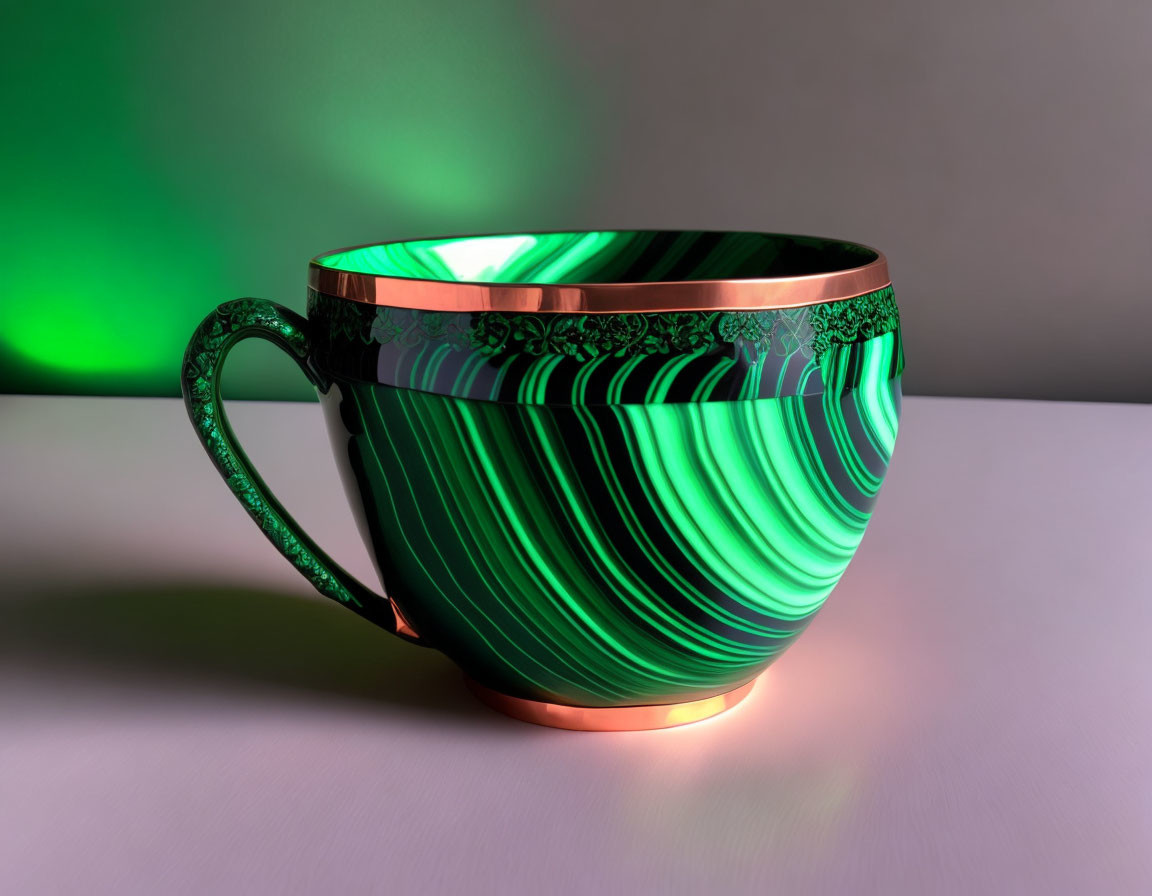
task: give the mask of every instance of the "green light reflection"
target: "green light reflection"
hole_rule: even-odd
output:
[[[302,309],[305,260],[335,245],[433,232],[498,231],[551,214],[571,215],[588,169],[590,131],[584,90],[537,24],[533,8],[508,0],[484,4],[340,1],[321,6],[300,0],[162,5],[126,0],[109,9],[80,0],[14,9],[10,28],[21,35],[0,59],[6,83],[21,85],[2,100],[6,120],[20,123],[19,137],[0,148],[6,214],[0,228],[6,251],[6,288],[0,302],[0,390],[177,394],[179,360],[192,327],[214,304],[240,295],[263,295]],[[242,352],[230,363],[229,392],[246,397],[307,397],[312,391],[288,364],[271,380]]]

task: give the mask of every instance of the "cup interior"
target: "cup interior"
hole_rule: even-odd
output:
[[[369,245],[327,253],[315,259],[314,264],[340,272],[431,281],[493,284],[627,284],[785,278],[823,275],[859,268],[876,261],[880,254],[865,246],[831,239],[779,234],[711,231],[615,230],[609,231],[551,232],[485,235],[402,241]]]

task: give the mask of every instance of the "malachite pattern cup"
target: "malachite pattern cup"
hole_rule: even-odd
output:
[[[486,702],[518,718],[561,727],[606,730],[665,727],[708,717],[740,701],[758,677],[803,631],[839,580],[865,532],[896,439],[903,360],[898,314],[883,255],[862,245],[809,237],[737,232],[606,231],[466,236],[369,245],[320,255],[310,264],[307,318],[265,300],[245,299],[220,305],[195,331],[183,362],[182,387],[193,426],[226,482],[270,540],[317,589],[395,635],[445,652]],[[340,568],[300,529],[260,479],[238,445],[220,403],[220,365],[235,342],[254,335],[287,350],[319,393],[343,483],[388,597],[382,597]]]

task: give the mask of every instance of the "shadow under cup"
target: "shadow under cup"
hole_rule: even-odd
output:
[[[271,539],[321,590],[392,630],[442,651],[460,665],[482,698],[515,716],[567,728],[663,727],[712,715],[743,698],[756,676],[798,636],[838,581],[862,538],[896,438],[903,362],[898,316],[883,256],[862,246],[824,239],[749,233],[618,231],[465,237],[374,245],[322,255],[311,264],[307,321],[273,304],[249,300],[223,306],[201,326],[186,358],[185,389],[194,423],[225,477]],[[292,352],[318,387],[343,481],[389,598],[375,596],[333,564],[296,526],[251,473],[226,424],[218,409],[217,368],[231,343],[249,334],[270,338]]]

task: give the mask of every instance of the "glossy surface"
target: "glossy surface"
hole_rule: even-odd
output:
[[[520,701],[598,709],[704,701],[746,686],[800,634],[839,580],[865,532],[897,436],[903,356],[898,315],[890,286],[864,295],[795,309],[670,311],[610,315],[381,309],[312,291],[307,320],[273,303],[247,299],[224,304],[202,321],[187,349],[182,379],[186,403],[198,436],[231,489],[271,542],[321,592],[389,630],[445,652],[479,685]],[[345,487],[388,594],[377,596],[333,562],[291,518],[261,480],[235,439],[220,401],[220,369],[233,344],[254,335],[287,350],[320,393]],[[613,270],[627,277],[741,274],[744,263],[813,278],[839,266],[847,245],[805,238],[693,233],[646,235],[553,235],[533,257],[533,244],[480,239],[486,250],[470,260],[440,245],[429,250],[456,265],[427,271],[446,279],[463,273],[546,277],[540,266],[555,265],[555,277]]]
[[[553,406],[468,400],[373,384],[338,380],[323,397],[337,460],[387,591],[420,636],[452,657],[476,681],[516,697],[589,706],[671,702],[728,691],[755,676],[800,634],[841,576],[864,533],[895,440],[899,401],[897,341],[891,334],[826,354],[823,365],[827,387],[821,394],[741,401]]]
[[[747,232],[679,231],[607,231],[559,233],[495,234],[378,244],[340,250],[315,258],[309,267],[309,286],[320,293],[375,305],[443,311],[480,311],[609,314],[660,311],[751,310],[794,307],[855,297],[890,285],[887,262],[878,251],[858,244],[815,237]]]
[[[594,231],[482,235],[393,242],[339,250],[319,256],[315,263],[321,267],[360,274],[454,282],[538,284],[646,283],[747,278],[795,277],[823,274],[862,266],[877,260],[878,253],[853,244],[819,238],[755,233],[693,231]]]

